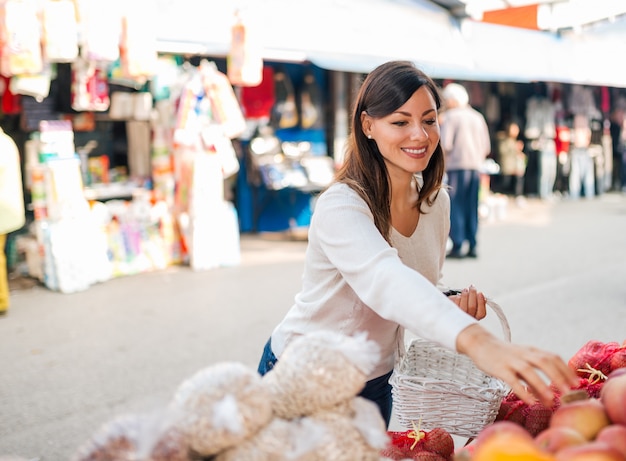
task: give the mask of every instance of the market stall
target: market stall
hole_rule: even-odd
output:
[[[239,264],[239,231],[279,232],[308,226],[313,195],[328,183],[334,167],[326,148],[325,104],[322,95],[325,76],[317,69],[264,62],[254,48],[247,26],[230,11],[226,28],[230,49],[216,57],[162,52],[154,30],[144,28],[149,11],[115,3],[102,8],[93,2],[47,1],[40,4],[10,0],[1,4],[0,19],[8,34],[1,37],[2,121],[21,149],[28,225],[16,238],[15,251],[29,275],[52,289],[67,293],[87,289],[90,285],[115,277],[164,268],[172,264],[187,264],[196,271]],[[271,155],[256,155],[247,146],[262,127],[274,128],[279,143]]]

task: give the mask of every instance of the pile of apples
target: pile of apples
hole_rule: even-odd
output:
[[[610,373],[602,387],[599,398],[590,398],[586,395],[572,400],[563,399],[560,406],[552,414],[548,427],[533,437],[529,431],[519,424],[509,421],[497,421],[480,432],[468,450],[460,450],[454,460],[487,461],[512,461],[516,460],[539,461],[626,461],[626,368],[618,368]]]

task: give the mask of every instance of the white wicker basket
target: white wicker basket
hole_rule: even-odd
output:
[[[411,341],[405,353],[400,352],[391,379],[394,410],[400,424],[408,429],[419,424],[422,429],[427,431],[437,428],[443,428],[451,434],[463,437],[474,437],[486,426],[495,420],[502,400],[510,390],[505,383],[480,371],[468,357],[449,350],[436,343],[419,338]],[[510,342],[510,328],[502,309],[494,301],[488,300],[487,304],[499,318],[504,334],[504,339]]]

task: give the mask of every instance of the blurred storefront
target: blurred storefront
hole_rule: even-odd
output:
[[[623,102],[626,80],[610,51],[624,36],[599,28],[589,37],[573,34],[566,36],[455,18],[449,11],[427,0],[214,1],[156,0],[135,3],[58,0],[31,2],[4,0],[0,17],[7,32],[2,38],[2,127],[20,146],[29,224],[12,239],[11,260],[52,289],[70,293],[110,278],[183,263],[200,270],[239,264],[238,241],[241,232],[292,232],[307,228],[317,194],[330,182],[334,167],[341,162],[352,98],[363,75],[389,59],[410,59],[441,84],[454,79],[469,86],[472,104],[486,115],[495,138],[509,120],[527,120],[532,100],[546,99],[560,116],[555,125],[583,110],[593,123],[598,144],[606,147],[606,123],[612,110]],[[527,193],[537,193],[531,157]]]

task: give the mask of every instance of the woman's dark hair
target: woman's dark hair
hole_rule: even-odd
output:
[[[426,86],[434,98],[437,110],[441,108],[441,98],[437,87],[433,80],[416,67],[411,61],[392,61],[381,65],[366,76],[360,88],[352,111],[351,130],[346,146],[346,153],[344,162],[338,170],[336,177],[338,182],[346,183],[358,193],[367,203],[373,215],[375,225],[386,240],[389,241],[391,228],[391,213],[390,209],[391,197],[390,180],[384,159],[374,141],[366,137],[362,126],[361,115],[364,111],[373,118],[380,118],[391,114],[404,104],[421,86]],[[418,197],[417,208],[422,212],[422,202],[432,205],[442,184],[444,172],[444,154],[439,143],[430,161],[423,173],[423,186],[418,186]]]

